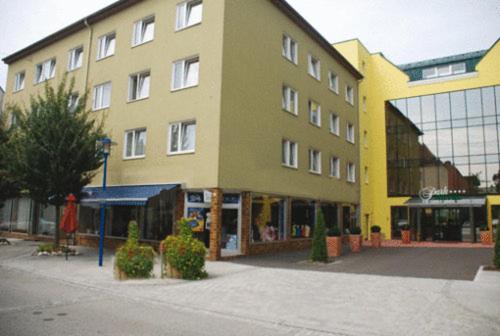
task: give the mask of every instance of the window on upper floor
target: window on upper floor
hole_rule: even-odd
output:
[[[367,148],[368,148],[368,132],[365,130],[363,133],[363,139],[364,147]]]
[[[331,90],[337,94],[339,93],[339,80],[338,75],[331,71],[329,71],[329,86],[330,90]]]
[[[321,107],[317,102],[310,100],[308,101],[309,121],[314,125],[320,127],[321,125]]]
[[[330,114],[330,132],[338,136],[340,133],[340,119],[337,114],[331,113]]]
[[[15,76],[14,85],[13,91],[16,92],[24,89],[25,83],[25,71],[20,71],[22,72],[18,72]]]
[[[68,71],[76,70],[77,69],[81,67],[83,63],[83,48],[84,47],[80,46],[78,47],[73,49],[69,51],[68,64]]]
[[[369,167],[365,166],[364,176],[365,182],[365,184],[368,184],[369,182],[369,175],[368,168]]]
[[[145,71],[143,72],[134,74],[129,76],[129,91],[128,100],[131,101],[148,98],[150,89],[150,71]]]
[[[346,140],[349,142],[354,144],[355,142],[355,129],[353,124],[347,123],[346,136]]]
[[[283,57],[284,57],[295,64],[298,64],[298,46],[297,42],[290,37],[286,35],[283,35],[282,44],[282,53]]]
[[[351,86],[347,85],[346,86],[345,99],[349,104],[354,105],[354,90]]]
[[[154,40],[155,22],[155,16],[150,16],[140,20],[134,23],[133,35],[132,42],[132,46],[136,46]]]
[[[365,96],[363,96],[362,101],[362,106],[363,112],[366,112],[367,110],[367,97]]]
[[[176,20],[176,30],[183,29],[192,26],[201,22],[202,21],[203,3],[201,0],[191,0],[183,2],[177,5]]]
[[[443,65],[426,68],[422,70],[422,79],[429,79],[465,73],[466,71],[466,65],[463,61],[459,63],[447,64]]]
[[[296,115],[298,114],[298,92],[293,89],[289,87],[284,85],[282,89],[282,108],[286,111],[292,113]]]
[[[330,159],[330,177],[333,177],[340,178],[340,160],[338,157],[332,156]]]
[[[106,34],[98,39],[98,45],[97,60],[103,59],[107,57],[109,57],[115,54],[116,40],[116,32]]]
[[[316,58],[310,54],[308,56],[308,73],[313,77],[318,80],[322,79],[321,78],[321,68],[319,59]]]
[[[317,174],[321,174],[321,152],[317,150],[313,149],[309,149],[309,172]]]
[[[93,92],[93,102],[92,106],[94,111],[97,110],[107,108],[110,106],[111,98],[111,88],[112,90],[111,82],[108,82],[95,86]]]
[[[187,59],[181,60],[174,62],[173,66],[172,85],[172,90],[176,90],[191,87],[198,85],[199,81],[199,57],[194,57]]]
[[[145,127],[140,129],[130,130],[125,132],[125,137],[124,158],[126,159],[141,158],[145,157],[145,154],[147,135]]]
[[[196,121],[187,121],[185,122],[178,122],[170,124],[170,133],[168,147],[168,154],[180,154],[193,153],[195,152],[196,132]]]
[[[348,163],[347,166],[347,181],[350,182],[354,183],[356,180],[356,173],[355,164],[353,163]]]
[[[71,94],[68,100],[68,109],[70,113],[74,113],[76,110],[78,106],[79,100],[79,95],[78,93],[74,93],[72,94]]]
[[[282,164],[287,167],[296,168],[298,167],[298,146],[296,142],[290,140],[284,139],[282,141]]]
[[[51,59],[43,62],[35,66],[35,83],[40,83],[55,77],[56,67],[56,60],[57,59],[53,58]]]

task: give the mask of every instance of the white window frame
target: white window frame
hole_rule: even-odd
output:
[[[287,112],[291,113],[295,115],[298,115],[298,107],[299,97],[298,92],[294,89],[286,85],[283,85],[282,90],[282,109]],[[295,99],[295,101],[294,99],[295,104],[292,110],[292,93]]]
[[[282,56],[289,61],[296,65],[298,64],[298,43],[292,38],[288,35],[287,34],[283,34],[282,41]]]
[[[355,129],[354,124],[352,124],[348,122],[346,128],[346,141],[350,143],[355,144]]]
[[[68,71],[73,71],[78,69],[82,67],[83,63],[84,54],[84,50],[83,46],[79,46],[72,49],[68,52]],[[75,58],[77,57],[77,52],[79,52],[79,58]]]
[[[330,159],[330,177],[340,179],[340,158],[335,156],[331,156]],[[335,165],[334,163],[335,161]]]
[[[200,56],[193,56],[187,58],[181,59],[173,62],[172,69],[171,88],[171,92],[184,89],[199,86],[200,68],[201,64],[200,63]],[[198,71],[196,79],[196,83],[191,84],[187,85],[186,83],[188,78],[189,73],[187,71],[187,64],[193,64],[197,62],[198,64]],[[181,84],[179,87],[175,87],[175,83],[176,67],[180,65],[182,75]]]
[[[151,74],[150,70],[147,70],[129,75],[128,96],[128,102],[132,102],[149,98],[150,94],[151,84]],[[145,96],[140,96],[141,88],[140,84],[143,77],[149,77],[149,85],[147,93]],[[134,79],[137,83],[134,92],[133,84],[134,86]],[[135,94],[135,99],[134,97]]]
[[[315,57],[311,54],[308,54],[308,71],[309,75],[319,81],[321,81],[321,63],[319,59]],[[314,73],[317,72],[316,74]]]
[[[330,133],[335,135],[338,136],[340,135],[340,118],[337,114],[333,113],[330,113],[330,117],[329,122]]]
[[[109,108],[111,104],[112,89],[112,85],[111,81],[108,81],[94,86],[93,90],[92,107],[93,111],[97,111],[103,109]],[[105,103],[104,98],[105,87],[108,86],[109,84],[109,103],[107,104],[103,104]],[[100,101],[98,105],[97,103],[98,94],[100,94]],[[102,92],[97,92],[100,90]]]
[[[54,57],[40,63],[35,66],[35,79],[34,77],[35,84],[41,83],[45,81],[49,80],[55,77],[56,69],[57,62],[55,57]],[[47,67],[49,67],[48,71]]]
[[[101,60],[115,55],[116,49],[116,32],[113,31],[106,34],[98,38],[97,55],[97,60]],[[109,51],[111,44],[110,40],[114,40],[112,53]]]
[[[321,127],[321,105],[317,102],[313,100],[309,100],[308,103],[309,122],[313,125],[318,126],[316,127]],[[314,103],[317,107],[317,122],[316,124],[313,120],[313,112],[312,107]]]
[[[14,85],[13,92],[17,92],[23,90],[25,86],[26,77],[26,73],[24,70],[17,73],[16,73],[14,81]]]
[[[155,32],[155,15],[150,15],[135,22],[133,26],[132,41],[132,48],[154,40]],[[152,34],[148,39],[145,35],[148,24],[152,24]]]
[[[123,159],[127,160],[130,159],[139,159],[144,158],[146,157],[147,137],[147,129],[145,128],[136,128],[138,129],[133,129],[125,131],[124,138],[123,155]],[[144,140],[144,153],[142,154],[137,155],[136,152],[136,144],[137,138],[143,131],[145,135]],[[133,134],[132,143],[131,155],[127,157],[127,147],[128,143],[127,142],[128,134],[129,134],[131,133]]]
[[[315,174],[321,175],[322,171],[321,151],[314,149],[309,149],[309,172]],[[318,170],[314,170],[314,166],[313,163],[316,157],[317,159],[317,163],[316,161],[317,169]]]
[[[168,127],[169,129],[168,133],[167,150],[167,155],[175,155],[190,154],[195,153],[196,149],[196,135],[197,123],[195,119],[190,120],[175,122],[170,123]],[[193,149],[182,150],[182,135],[183,125],[194,125],[195,129],[193,143]],[[177,141],[177,146],[178,150],[173,152],[171,148],[172,142],[172,129],[174,125],[177,125],[179,130],[177,138],[175,141]]]
[[[78,105],[80,98],[79,93],[77,92],[75,92],[71,94],[68,101],[68,108],[69,112],[73,113],[76,109]]]
[[[435,78],[444,77],[466,73],[467,71],[465,62],[455,62],[457,63],[453,63],[447,64],[434,66],[422,69],[422,78],[423,80],[427,79],[431,79]],[[453,70],[453,66],[460,65],[458,64],[463,65],[463,68],[462,68],[458,70]],[[444,73],[440,74],[440,69],[445,69],[447,73]],[[431,73],[427,75],[423,74],[427,71]]]
[[[287,139],[282,139],[282,165],[289,168],[293,168],[297,169],[298,167],[298,143],[294,141]],[[293,156],[290,155],[292,151],[291,150],[293,146]],[[291,158],[295,158],[294,162],[292,162]]]
[[[352,86],[348,85],[346,85],[345,90],[345,99],[350,105],[354,106],[354,89]]]
[[[339,76],[335,73],[333,71],[329,71],[329,89],[338,95],[339,93]]]
[[[346,166],[347,168],[347,182],[354,183],[356,182],[356,167],[354,163],[350,162],[348,162]]]
[[[202,23],[203,19],[203,9],[204,5],[202,0],[189,0],[178,4],[176,8],[175,30],[177,31],[185,29]],[[190,24],[190,10],[197,5],[201,5],[201,12],[200,16],[199,21],[191,22]]]

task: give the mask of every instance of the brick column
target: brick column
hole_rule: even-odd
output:
[[[249,249],[250,239],[251,217],[252,197],[250,192],[243,192],[241,198],[242,196],[242,201],[241,205],[242,209],[241,224],[241,251],[242,255],[249,255],[250,250]]]
[[[215,261],[221,258],[221,220],[223,195],[222,190],[218,188],[211,189],[212,195],[211,208],[210,241],[209,260]]]

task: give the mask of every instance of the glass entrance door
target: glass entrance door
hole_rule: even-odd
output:
[[[472,227],[470,217],[470,212],[468,208],[438,208],[434,210],[434,228],[433,239],[443,241],[472,241],[473,239]]]

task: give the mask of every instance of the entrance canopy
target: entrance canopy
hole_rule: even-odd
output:
[[[411,208],[421,208],[444,207],[452,208],[457,207],[467,207],[465,208],[474,207],[481,207],[485,206],[486,202],[486,197],[465,197],[461,196],[460,198],[447,200],[443,199],[439,199],[423,200],[419,197],[414,197],[405,203],[407,205]]]
[[[163,184],[159,185],[145,185],[123,186],[112,186],[108,187],[103,191],[102,187],[87,187],[83,189],[81,204],[97,204],[105,202],[109,205],[134,206],[145,206],[148,199],[159,194],[165,190],[173,190],[178,187],[178,184]]]

